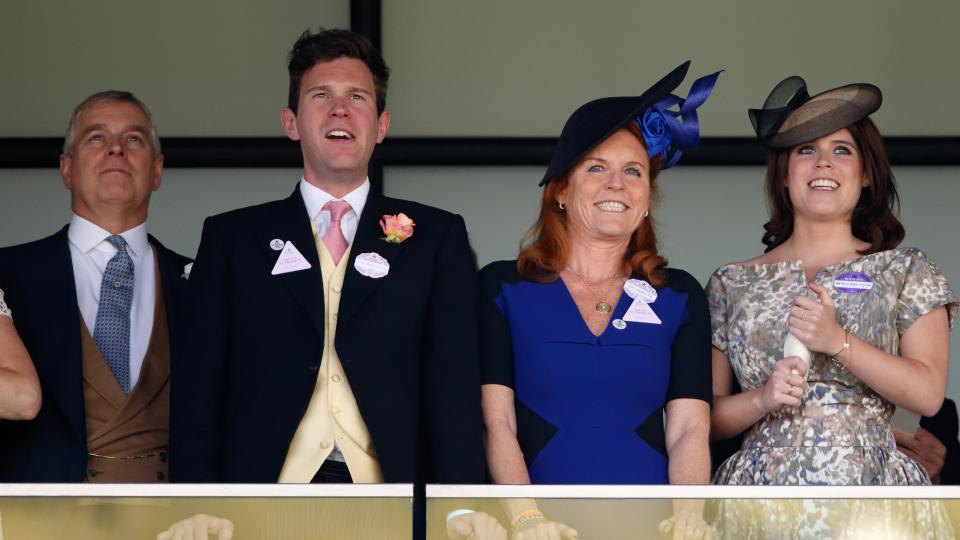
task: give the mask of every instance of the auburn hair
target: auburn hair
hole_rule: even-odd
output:
[[[551,180],[544,188],[539,216],[536,222],[523,237],[517,262],[518,272],[526,279],[537,282],[545,283],[554,281],[566,266],[569,254],[570,242],[566,212],[560,209],[556,202],[557,195],[568,185],[570,169]],[[633,233],[633,237],[623,256],[623,262],[636,272],[642,275],[655,287],[661,287],[666,283],[665,268],[668,262],[658,252],[652,206],[658,195],[656,180],[662,169],[664,161],[661,155],[649,160],[649,174],[651,207],[647,216]],[[642,134],[636,123],[631,121],[626,127],[640,142],[646,148]]]
[[[883,139],[874,122],[868,117],[847,127],[859,149],[862,170],[869,183],[862,190],[851,219],[852,232],[855,237],[871,244],[859,254],[864,255],[895,248],[905,237],[905,229],[897,217],[900,205],[895,178],[891,169]],[[789,169],[789,157],[795,147],[769,152],[765,183],[770,219],[764,226],[765,231],[762,237],[766,253],[781,244],[792,235],[794,227],[794,210],[786,185]]]

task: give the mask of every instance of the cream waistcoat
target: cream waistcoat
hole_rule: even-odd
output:
[[[348,247],[338,264],[334,264],[331,256],[314,228],[314,236],[322,273],[324,298],[324,348],[316,385],[305,414],[291,442],[279,479],[280,483],[309,483],[336,446],[342,452],[354,483],[383,483],[383,477],[371,439],[352,392],[334,345],[341,292],[352,246]]]

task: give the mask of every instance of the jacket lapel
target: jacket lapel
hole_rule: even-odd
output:
[[[382,282],[390,278],[389,274],[381,278],[372,278],[364,276],[355,269],[354,264],[357,257],[365,253],[375,253],[386,259],[391,266],[398,255],[403,249],[404,243],[396,244],[383,241],[384,234],[379,224],[381,217],[385,214],[396,213],[400,210],[388,206],[389,201],[382,196],[371,191],[358,224],[358,228],[350,252],[349,266],[346,271],[338,316],[338,328],[345,326],[359,310],[364,302]]]
[[[65,226],[60,232],[50,238],[47,246],[37,252],[36,260],[30,262],[30,281],[36,289],[29,297],[33,305],[27,309],[42,311],[41,318],[33,317],[37,321],[42,320],[45,330],[33,329],[35,333],[44,333],[45,337],[35,340],[31,354],[35,360],[41,381],[45,381],[44,400],[56,402],[69,423],[81,437],[86,438],[83,403],[80,337],[80,317],[67,230]]]
[[[179,335],[177,322],[180,315],[180,311],[183,307],[183,295],[186,289],[185,267],[180,266],[180,260],[172,255],[154,236],[148,236],[150,242],[156,251],[159,276],[158,286],[160,286],[164,302],[170,343],[171,357],[177,349]]]
[[[318,332],[322,335],[324,330],[324,304],[322,275],[310,220],[298,186],[290,197],[285,200],[272,220],[258,231],[258,240],[266,258],[266,272],[271,272],[281,252],[270,247],[271,240],[276,239],[291,243],[310,264],[312,268],[270,276],[270,279],[277,279],[285,285],[295,300],[307,313],[313,322]]]

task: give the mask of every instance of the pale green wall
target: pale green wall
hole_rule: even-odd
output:
[[[748,107],[759,107],[774,84],[789,74],[804,75],[813,93],[849,82],[873,82],[881,87],[889,104],[875,116],[885,134],[915,135],[960,134],[960,107],[953,106],[960,83],[960,33],[955,29],[960,17],[960,3],[955,0],[810,0],[802,2],[776,0],[688,1],[612,0],[486,0],[478,2],[455,0],[410,0],[384,3],[384,48],[394,71],[390,102],[400,114],[393,121],[395,135],[556,135],[572,109],[590,99],[610,95],[636,95],[681,61],[692,59],[691,76],[726,68],[714,96],[701,113],[705,135],[748,135],[750,130],[745,112]]]
[[[72,108],[90,93],[110,88],[131,90],[152,109],[162,136],[281,136],[279,117],[287,95],[286,55],[297,36],[309,27],[349,27],[349,2],[345,0],[276,0],[271,2],[218,0],[44,0],[28,1],[4,0],[0,14],[0,136],[62,136]]]
[[[638,0],[484,0],[388,0],[383,2],[383,47],[393,73],[388,105],[395,110],[394,135],[555,135],[572,108],[597,96],[636,93],[683,60],[693,59],[692,76],[726,68],[713,99],[701,112],[706,135],[748,135],[745,108],[759,105],[775,82],[795,72],[806,77],[814,92],[846,82],[869,81],[882,87],[888,104],[875,115],[885,134],[916,135],[960,134],[960,108],[950,105],[960,84],[960,35],[954,27],[960,16],[960,1],[928,0],[917,2],[864,0],[785,2],[777,0],[691,1],[673,4]],[[85,95],[109,87],[132,89],[155,111],[162,135],[280,135],[278,116],[286,98],[285,56],[296,34],[309,27],[349,25],[348,0],[206,1],[37,0],[4,2],[0,8],[0,136],[61,136],[70,109]]]

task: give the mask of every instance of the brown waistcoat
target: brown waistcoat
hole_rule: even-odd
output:
[[[85,325],[81,319],[82,370],[88,454],[86,482],[124,483],[166,482],[168,473],[167,452],[169,437],[170,349],[167,319],[159,274],[156,279],[156,297],[152,331],[137,385],[125,396]]]

